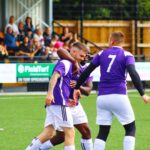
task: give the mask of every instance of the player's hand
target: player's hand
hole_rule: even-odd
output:
[[[50,106],[53,101],[54,104],[55,100],[54,102],[54,98],[53,94],[49,93],[51,94],[47,94],[46,98],[45,103],[46,106]]]
[[[77,102],[76,100],[70,99],[69,98],[68,105],[69,107],[73,107],[76,106]]]
[[[78,62],[76,61],[75,60],[73,73],[75,75],[79,73],[80,68]]]
[[[142,97],[143,101],[146,103],[150,102],[150,96],[146,95],[145,93]]]
[[[74,89],[73,96],[74,100],[76,101],[81,97],[81,93],[79,89]]]
[[[70,87],[73,88],[75,87],[77,82],[74,80],[70,80]]]

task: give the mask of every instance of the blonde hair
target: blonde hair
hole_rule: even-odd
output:
[[[85,51],[83,52],[87,53],[89,52],[89,48],[84,44],[80,42],[75,42],[71,45],[74,47],[78,48],[80,50]]]

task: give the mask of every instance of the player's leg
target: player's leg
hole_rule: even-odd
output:
[[[135,136],[136,130],[135,121],[132,121],[134,122],[124,125],[125,130],[124,145],[124,150],[134,150],[135,144]]]
[[[52,125],[48,125],[50,126],[45,127],[42,133],[38,136],[36,137],[38,138],[33,139],[30,145],[27,145],[29,146],[25,149],[28,150],[35,150],[39,149],[42,144],[43,143],[48,140],[52,137],[54,133],[54,129]]]
[[[75,150],[74,139],[75,141],[75,134],[74,127],[69,127],[71,128],[67,127],[63,127],[64,132],[65,136],[64,146],[64,150]]]
[[[56,133],[52,138],[41,145],[40,150],[47,150],[52,148],[56,145],[60,144],[64,142],[64,132],[62,131],[58,131],[57,129]]]
[[[125,135],[123,143],[124,150],[134,150],[135,144],[135,131],[136,133],[135,120],[134,113],[130,102],[127,96],[125,95],[119,95],[115,98],[119,101],[116,103],[120,103],[119,107],[114,106],[114,114],[118,119],[120,123],[124,126],[125,130]]]
[[[73,119],[71,111],[69,107],[61,106],[61,113],[62,117],[61,117],[62,119],[57,120],[57,123],[60,125],[56,128],[58,129],[59,126],[59,128],[61,127],[63,129],[65,137],[63,138],[65,138],[64,143],[64,150],[75,150],[75,143],[74,145],[75,134],[73,122]]]
[[[98,96],[97,99],[97,111],[96,124],[100,125],[99,126],[99,131],[97,136],[94,142],[94,150],[104,150],[105,148],[107,137],[108,137],[111,126],[113,115],[110,110],[109,106],[110,100],[109,102],[109,97],[107,96]]]
[[[94,143],[94,150],[100,149],[98,150],[104,150],[105,148],[106,141],[109,134],[109,133],[111,126],[107,125],[100,125],[99,127],[99,131]]]
[[[92,142],[90,129],[87,123],[84,123],[80,124],[74,125],[81,134],[82,135],[81,144],[82,150],[93,150],[93,142]]]
[[[79,103],[78,105],[72,108],[70,108],[72,113],[74,125],[78,130],[81,134],[82,138],[81,139],[81,146],[83,150],[93,150],[93,142],[92,142],[90,129],[88,125],[88,121],[87,116],[81,104]]]

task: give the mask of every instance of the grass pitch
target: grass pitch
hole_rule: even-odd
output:
[[[33,95],[27,96],[23,95],[17,96],[0,96],[0,150],[4,149],[5,150],[24,150],[34,137],[38,135],[42,131],[44,123],[45,117],[45,111],[44,107],[45,95]],[[149,145],[150,139],[150,104],[144,104],[140,97],[138,93],[132,91],[129,95],[135,113],[136,119],[137,131],[136,138],[136,146],[135,150],[150,150],[150,143]],[[96,94],[92,94],[88,97],[82,97],[81,102],[88,116],[88,117],[93,139],[95,139],[98,131],[98,127],[95,123],[96,113]],[[124,135],[124,130],[121,126],[116,119],[114,119],[110,134],[106,146],[106,150],[119,150],[123,149],[122,143]],[[81,150],[80,143],[80,134],[76,131],[76,150]],[[63,144],[55,147],[54,150],[59,150],[63,149]]]

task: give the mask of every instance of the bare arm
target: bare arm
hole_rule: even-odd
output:
[[[30,53],[25,52],[21,50],[18,52],[18,53],[22,55],[30,55]]]
[[[85,86],[80,86],[80,89],[81,93],[87,96],[89,95],[93,87],[93,85],[92,81],[87,81]]]
[[[80,68],[79,69],[79,64],[78,63],[70,54],[67,50],[60,48],[62,49],[58,49],[57,53],[58,55],[61,59],[65,59],[68,60],[74,64],[74,74],[78,73]]]
[[[60,74],[58,72],[54,72],[49,82],[49,87],[46,99],[45,104],[49,106],[51,103],[52,102],[54,102],[54,99],[53,92],[57,82],[58,78],[60,78]]]

